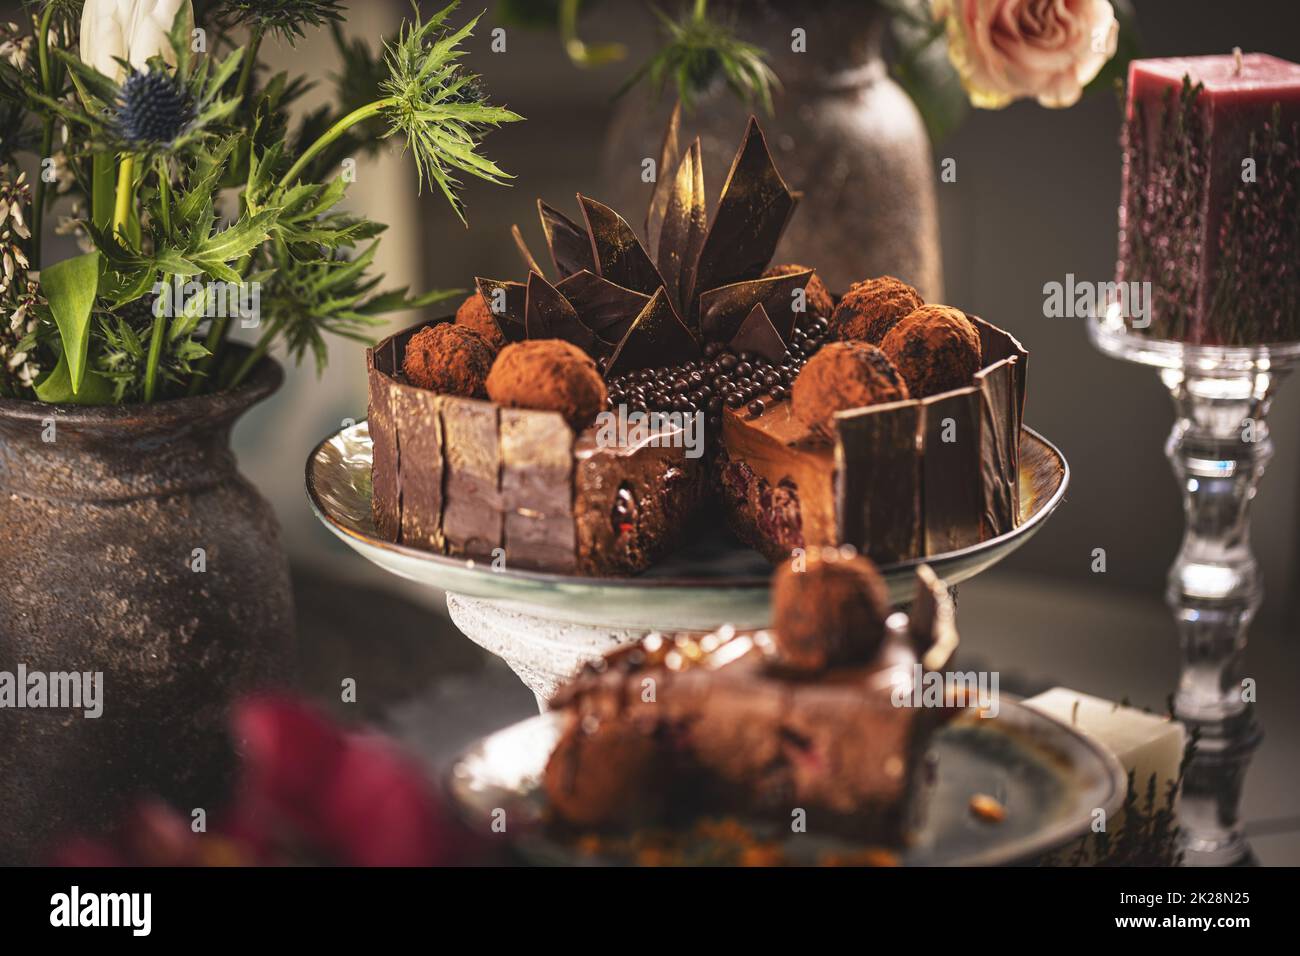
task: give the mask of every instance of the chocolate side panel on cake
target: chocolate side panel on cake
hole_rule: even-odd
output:
[[[1019,520],[1019,423],[1015,377],[1015,359],[1005,359],[977,372],[976,377],[982,400],[982,451],[980,460],[984,499],[984,538],[992,537],[1014,530]]]
[[[445,497],[442,516],[443,531],[449,554],[486,558],[503,545],[503,510],[499,484],[501,467],[499,423],[499,408],[490,402],[450,396],[441,396]],[[404,457],[402,463],[404,476],[410,461]]]
[[[401,513],[395,400],[388,375],[377,366],[382,363],[391,369],[392,341],[366,351],[368,386],[368,428],[372,443],[372,511],[378,534],[388,540],[396,541],[400,539],[400,519]]]
[[[939,554],[976,544],[982,539],[985,500],[981,472],[983,441],[983,403],[980,391],[974,386],[922,399],[922,517],[925,555]]]
[[[440,408],[441,397],[430,392],[411,388],[394,389],[391,395],[398,423],[398,458],[403,464],[399,473],[400,509],[400,535],[403,542],[438,551],[444,550],[443,521],[443,439]]]
[[[562,416],[557,413],[502,409],[500,413],[501,483],[507,563],[521,568],[550,570],[567,573],[576,570],[576,532],[573,510],[574,434]]]
[[[922,478],[918,450],[923,420],[920,402],[908,401],[867,407],[835,414],[836,438],[835,448],[837,517],[840,543],[852,544],[879,564],[887,564],[923,555],[924,539],[921,520]]]

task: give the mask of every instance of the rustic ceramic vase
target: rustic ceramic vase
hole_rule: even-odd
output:
[[[812,265],[835,294],[862,278],[890,273],[914,285],[928,302],[944,299],[933,157],[922,119],[908,95],[891,78],[881,52],[887,13],[880,4],[858,0],[829,0],[816,4],[744,4],[735,12],[741,36],[763,47],[783,87],[775,96],[773,117],[745,104],[721,84],[707,93],[683,119],[684,141],[700,135],[709,205],[715,204],[751,111],[756,113],[779,171],[789,187],[803,194],[778,250],[776,261]],[[668,90],[656,107],[643,85],[624,96],[613,119],[602,160],[602,194],[595,195],[639,224],[649,188],[641,179],[644,159],[657,158],[672,99]],[[793,50],[795,30],[804,30],[805,52]]]
[[[0,400],[0,681],[6,673],[102,673],[101,715],[95,719],[74,708],[0,707],[0,863],[42,859],[60,838],[103,830],[143,793],[162,797],[185,811],[215,808],[228,785],[233,760],[225,720],[230,701],[262,686],[284,683],[291,663],[293,616],[288,564],[272,508],[238,472],[228,437],[239,415],[278,389],[284,375],[276,363],[265,359],[244,386],[231,392],[144,405],[89,408]]]

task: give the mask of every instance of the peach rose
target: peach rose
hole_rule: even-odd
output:
[[[935,19],[945,21],[950,56],[974,107],[1000,109],[1017,99],[1034,97],[1044,107],[1067,108],[1079,100],[1084,86],[1094,78],[1116,51],[1119,27],[1109,0],[931,0]]]

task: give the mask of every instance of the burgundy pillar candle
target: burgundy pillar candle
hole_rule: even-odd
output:
[[[1138,60],[1130,64],[1125,128],[1122,202],[1120,212],[1118,280],[1151,283],[1152,320],[1144,335],[1194,344],[1240,346],[1300,340],[1300,65],[1269,56],[1236,52],[1230,55]]]

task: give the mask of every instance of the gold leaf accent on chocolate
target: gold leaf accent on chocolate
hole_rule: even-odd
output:
[[[508,341],[519,341],[525,337],[525,322],[527,298],[525,285],[518,282],[477,277],[475,281],[477,289]],[[499,296],[499,290],[505,294]]]
[[[597,274],[611,282],[648,295],[664,285],[657,269],[631,227],[616,211],[579,193],[578,199],[586,223]]]
[[[680,99],[674,106],[669,122],[666,128],[655,173],[655,180],[646,215],[645,232],[648,249],[655,250],[660,247],[660,233],[664,223],[670,197],[674,187],[679,151],[679,133],[681,113]]]
[[[620,341],[650,300],[649,296],[612,283],[585,269],[557,282],[556,287],[575,309],[581,322],[590,329],[603,341],[612,345]]]
[[[705,290],[699,300],[700,328],[705,341],[729,342],[755,306],[761,303],[782,339],[788,342],[795,326],[794,291],[805,287],[813,273],[809,270],[803,272],[748,280]]]
[[[544,272],[531,252],[517,224],[511,226],[511,234],[513,239],[527,270],[544,276]]]
[[[565,296],[536,272],[530,272],[526,289],[526,332],[528,340],[545,339],[560,339],[575,345],[594,357],[607,351],[600,348],[595,334],[580,321],[578,314]]]
[[[561,212],[539,199],[537,203],[540,220],[552,261],[561,279],[582,270],[594,270],[590,240],[584,230]]]
[[[684,155],[677,169],[667,207],[657,250],[659,270],[678,310],[691,328],[692,320],[689,299],[694,280],[695,265],[707,231],[707,211],[700,141],[697,137]]]
[[[737,352],[752,352],[774,362],[780,362],[786,353],[785,342],[771,321],[762,303],[757,303],[730,341],[731,348]]]
[[[657,290],[621,341],[607,364],[606,376],[634,369],[672,366],[698,357],[700,353],[698,344],[676,313],[663,288]]]
[[[698,298],[700,292],[761,275],[770,263],[795,204],[794,197],[777,170],[755,118],[751,116],[743,144],[737,152],[719,200],[719,204],[700,253],[694,279],[692,298]]]

